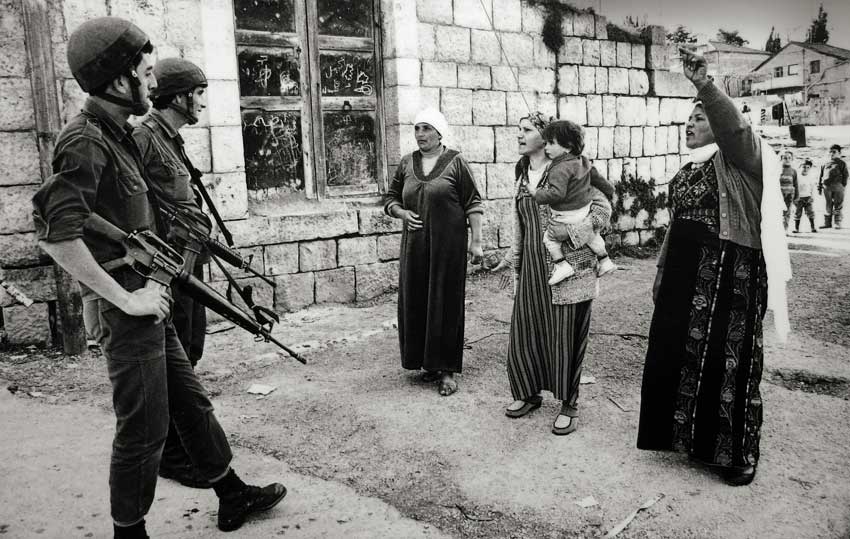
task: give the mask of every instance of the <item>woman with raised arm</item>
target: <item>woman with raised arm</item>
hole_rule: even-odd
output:
[[[697,461],[716,467],[730,485],[746,485],[754,479],[759,457],[759,443],[762,420],[762,401],[759,389],[763,365],[763,318],[767,307],[773,310],[780,341],[789,330],[784,283],[792,276],[781,217],[784,206],[779,184],[779,160],[769,145],[758,137],[733,103],[707,76],[704,58],[681,48],[685,75],[697,89],[697,101],[686,126],[686,146],[691,149],[690,158],[669,183],[671,222],[661,250],[653,293],[655,303],[644,370],[637,446],[641,449],[683,451]]]

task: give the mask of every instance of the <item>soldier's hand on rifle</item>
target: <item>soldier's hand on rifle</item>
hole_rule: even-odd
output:
[[[169,315],[171,304],[171,299],[167,288],[161,287],[145,287],[130,293],[127,303],[121,308],[125,313],[132,316],[155,316],[158,323],[163,320]]]

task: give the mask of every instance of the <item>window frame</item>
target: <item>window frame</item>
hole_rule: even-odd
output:
[[[379,0],[370,0],[372,21],[371,37],[319,35],[318,0],[292,0],[295,32],[279,33],[238,28],[235,2],[232,10],[237,61],[240,51],[247,47],[257,47],[273,49],[292,49],[298,58],[300,96],[243,96],[240,84],[240,119],[246,110],[273,111],[295,111],[301,114],[301,148],[304,184],[303,197],[308,200],[379,197],[386,193],[388,187],[384,100],[383,95],[382,16]],[[358,186],[328,186],[327,181],[327,150],[325,146],[324,115],[329,112],[342,109],[342,105],[322,100],[330,96],[322,96],[320,54],[329,50],[372,54],[374,68],[373,95],[361,97],[335,97],[331,99],[350,103],[352,112],[374,112],[375,130],[375,177],[369,189]]]
[[[774,78],[780,78],[784,76],[784,67],[782,66],[776,66],[775,68],[774,66],[773,74]]]
[[[817,74],[821,72],[820,67],[820,63],[821,64],[820,60],[813,60],[811,61],[810,62],[810,66],[809,73],[812,74]]]
[[[799,74],[799,64],[789,64],[787,67],[787,75],[790,76]],[[792,72],[792,67],[793,69],[794,72]]]

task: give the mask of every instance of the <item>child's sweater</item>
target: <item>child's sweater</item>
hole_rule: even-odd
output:
[[[575,210],[580,209],[590,204],[592,197],[592,187],[599,189],[610,201],[614,192],[613,186],[604,179],[585,156],[577,156],[570,154],[563,154],[552,161],[547,174],[545,184],[536,191],[533,196],[536,203],[542,205],[548,205],[553,209],[558,211]]]

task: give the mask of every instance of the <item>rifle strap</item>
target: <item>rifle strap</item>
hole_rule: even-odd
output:
[[[194,166],[187,154],[181,138],[178,145],[181,159],[190,173],[191,182],[198,190],[202,198],[207,205],[209,210],[226,239],[229,246],[232,246],[232,236],[226,227],[223,220],[214,204],[210,195],[200,178],[201,174]]]
[[[235,289],[243,301],[250,309],[254,309],[254,304],[253,300],[245,295],[242,288],[238,284],[230,273],[226,270],[224,266],[218,258],[211,254],[210,257],[216,264],[225,276],[228,282],[228,287],[226,293],[227,300],[232,302],[232,289]]]

